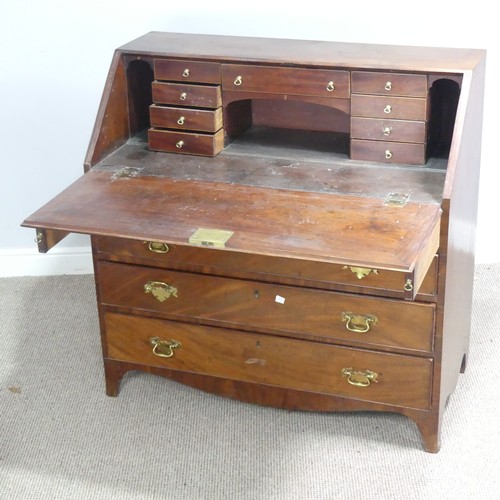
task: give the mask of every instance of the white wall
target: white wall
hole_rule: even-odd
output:
[[[500,109],[499,94],[496,89],[500,76],[500,49],[497,42],[498,34],[493,8],[494,2],[478,0],[465,9],[452,2],[423,1],[394,4],[387,8],[380,8],[380,2],[361,0],[341,3],[310,0],[306,2],[274,2],[259,0],[248,2],[193,0],[188,2],[109,0],[64,1],[50,0],[18,1],[3,4],[0,10],[0,36],[2,51],[0,75],[0,136],[1,140],[0,221],[0,275],[91,272],[88,237],[73,235],[62,242],[52,258],[45,256],[35,257],[34,231],[19,227],[21,221],[82,174],[82,165],[112,55],[115,48],[151,30],[394,44],[483,48],[488,49],[488,58],[477,249],[477,262],[500,262],[500,250],[495,229],[498,225],[497,191],[500,175],[494,156],[496,137],[496,115]]]

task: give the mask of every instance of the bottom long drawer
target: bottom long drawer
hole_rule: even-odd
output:
[[[234,380],[258,383],[379,403],[428,410],[430,403],[432,372],[432,359],[376,352],[329,345],[313,342],[237,331],[233,330],[112,313],[105,313],[107,356],[111,359],[209,375]]]

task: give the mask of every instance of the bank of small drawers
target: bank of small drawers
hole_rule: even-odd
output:
[[[152,84],[153,103],[150,107],[150,121],[151,127],[148,133],[149,146],[151,150],[207,156],[215,156],[223,149],[224,143],[222,108],[222,98],[220,80],[220,65],[216,63],[191,61],[156,59],[154,63],[155,80]]]
[[[427,79],[426,75],[384,73],[359,71],[353,71],[351,75],[351,159],[391,163],[426,164],[426,125],[428,114],[427,89]]]

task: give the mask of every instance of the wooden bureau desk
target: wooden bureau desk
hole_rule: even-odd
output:
[[[383,46],[324,42],[176,34],[152,32],[118,49],[114,55],[85,163],[85,175],[25,221],[24,226],[36,228],[39,251],[46,252],[69,232],[91,234],[92,240],[107,394],[116,397],[122,376],[129,370],[144,370],[214,393],[253,403],[297,410],[399,412],[417,423],[426,451],[437,452],[443,411],[467,359],[474,263],[474,247],[481,137],[485,51]]]

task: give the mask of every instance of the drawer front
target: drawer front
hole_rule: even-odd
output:
[[[224,139],[222,129],[215,134],[195,133],[190,133],[177,131],[149,129],[148,134],[148,140],[150,149],[157,151],[208,156],[214,156],[220,152],[223,148],[223,143]]]
[[[427,100],[422,98],[400,97],[389,97],[362,95],[352,95],[351,100],[351,115],[358,117],[413,120],[425,121],[427,117]]]
[[[222,104],[221,92],[220,87],[216,86],[194,85],[189,85],[183,84],[158,82],[156,81],[152,83],[153,101],[159,104],[171,104],[214,109],[219,108]]]
[[[432,374],[432,360],[424,358],[372,352],[305,341],[176,322],[109,313],[105,314],[105,323],[108,357],[116,360],[166,368],[173,370],[202,374],[234,380],[270,385],[355,399],[359,400],[420,409],[428,409],[430,405]]]
[[[184,60],[154,59],[154,71],[155,79],[160,80],[187,82],[194,82],[214,84],[220,84],[221,79],[220,72],[220,64],[216,63]]]
[[[434,305],[411,302],[363,297],[326,291],[261,283],[257,282],[111,263],[100,263],[101,301],[107,305],[145,311],[151,314],[163,314],[171,318],[203,320],[224,326],[278,333],[296,333],[302,336],[310,336],[333,340],[340,339],[348,342],[409,349],[427,352],[432,350],[434,319]]]
[[[190,246],[170,245],[154,242],[108,237],[100,237],[95,240],[99,258],[104,259],[195,272],[204,272],[225,276],[229,275],[237,277],[293,284],[328,289],[340,289],[351,292],[395,296],[402,294],[405,281],[404,273],[393,271],[382,271],[288,258],[274,257]],[[437,287],[437,256],[433,262],[419,291],[422,296],[435,296]]]
[[[197,131],[210,132],[215,132],[222,128],[223,119],[222,116],[222,107],[215,110],[181,108],[160,106],[154,104],[150,106],[150,122],[152,127],[166,128]]]
[[[407,142],[418,143],[424,143],[426,139],[426,123],[422,121],[390,120],[367,118],[353,117],[351,120],[351,138],[358,139]]]
[[[362,140],[351,139],[351,159],[356,160],[392,163],[401,163],[406,164],[421,165],[425,164],[425,144],[420,144],[404,143]]]
[[[352,92],[360,94],[392,95],[396,96],[427,97],[427,76],[423,75],[394,73],[382,73],[362,71],[352,71],[351,78]]]
[[[247,92],[256,92],[314,96],[338,98],[350,98],[350,91],[349,72],[345,71],[292,68],[222,64],[222,85],[224,90],[237,90]]]

